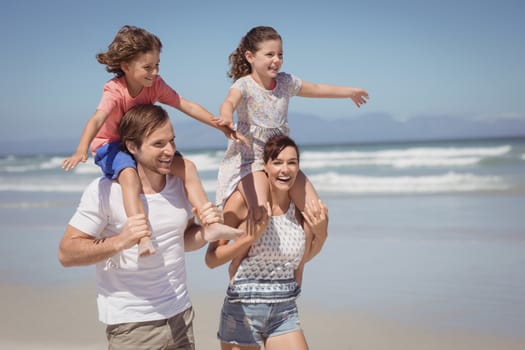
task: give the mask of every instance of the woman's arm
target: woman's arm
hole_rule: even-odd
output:
[[[266,227],[268,218],[266,216],[257,222],[253,220],[251,215],[248,215],[248,209],[245,200],[239,191],[235,191],[230,197],[226,203],[224,210],[224,223],[232,227],[237,227],[246,232],[237,239],[232,242],[228,241],[223,241],[213,242],[209,245],[205,260],[208,267],[213,268],[221,265],[227,262],[238,258],[242,259],[248,252],[251,245],[260,238],[263,232],[263,228]]]
[[[244,234],[240,237],[231,243],[229,240],[223,240],[212,242],[208,245],[205,261],[208,267],[213,268],[222,265],[236,257],[243,250],[250,245],[248,236]],[[224,208],[224,224],[228,225],[232,227],[245,228],[246,225],[244,223],[247,212],[247,208],[243,198],[240,192],[236,191],[229,198]]]
[[[303,226],[305,231],[306,239],[304,262],[308,262],[320,252],[327,238],[328,232],[328,209],[319,198],[318,203],[306,203],[305,209],[302,213],[304,219]]]

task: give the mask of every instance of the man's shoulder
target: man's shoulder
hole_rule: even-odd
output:
[[[172,174],[167,174],[166,177],[166,185],[165,189],[168,189],[172,191],[177,191],[183,189],[183,182],[181,178]]]
[[[91,181],[86,188],[84,192],[108,193],[111,191],[112,187],[120,187],[120,185],[117,181],[109,179],[103,176],[102,176]]]

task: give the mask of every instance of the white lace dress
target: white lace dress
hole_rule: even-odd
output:
[[[275,134],[282,134],[289,135],[288,120],[287,116],[289,100],[299,92],[303,80],[281,71],[276,78],[276,87],[272,90],[267,90],[256,83],[250,75],[238,79],[231,88],[239,89],[242,95],[241,100],[236,110],[238,119],[237,130],[245,136],[250,144],[250,148],[241,142],[237,143],[229,141],[227,150],[219,168],[216,196],[216,204],[222,206],[227,198],[232,194],[240,180],[246,175],[263,169],[263,162],[262,155],[266,141]]]

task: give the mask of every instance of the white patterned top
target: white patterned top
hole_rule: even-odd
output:
[[[294,299],[300,294],[300,288],[295,281],[294,274],[302,259],[305,248],[305,239],[304,230],[297,220],[295,207],[292,201],[288,210],[284,215],[271,217],[266,230],[258,241],[252,245],[247,257],[241,263],[227,290],[227,297],[230,302],[257,303],[275,303]]]
[[[242,143],[236,143],[229,140],[227,150],[219,168],[216,196],[216,204],[222,206],[227,198],[232,194],[240,180],[246,175],[263,169],[263,152],[266,141],[276,134],[282,134],[289,135],[288,120],[288,106],[290,98],[298,94],[302,84],[302,80],[290,74],[280,72],[276,78],[276,87],[272,90],[265,89],[255,82],[249,74],[235,81],[231,88],[239,89],[242,95],[241,101],[236,109],[238,118],[237,130],[248,139],[251,148]]]

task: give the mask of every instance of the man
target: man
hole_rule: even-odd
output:
[[[97,300],[100,320],[107,325],[106,331],[110,349],[195,349],[192,323],[194,315],[187,289],[184,252],[198,249],[206,244],[201,227],[194,222],[191,207],[185,195],[182,180],[170,174],[171,163],[175,152],[174,133],[169,117],[163,107],[152,105],[139,105],[128,111],[121,121],[120,131],[122,143],[135,159],[144,194],[142,198],[147,209],[151,231],[143,214],[126,218],[120,185],[115,181],[104,178],[97,179],[88,186],[75,213],[69,222],[59,247],[59,259],[63,267],[96,264]],[[158,252],[151,256],[138,258],[137,242],[149,234]],[[222,222],[222,216],[217,208],[209,203],[198,219],[203,223]]]

